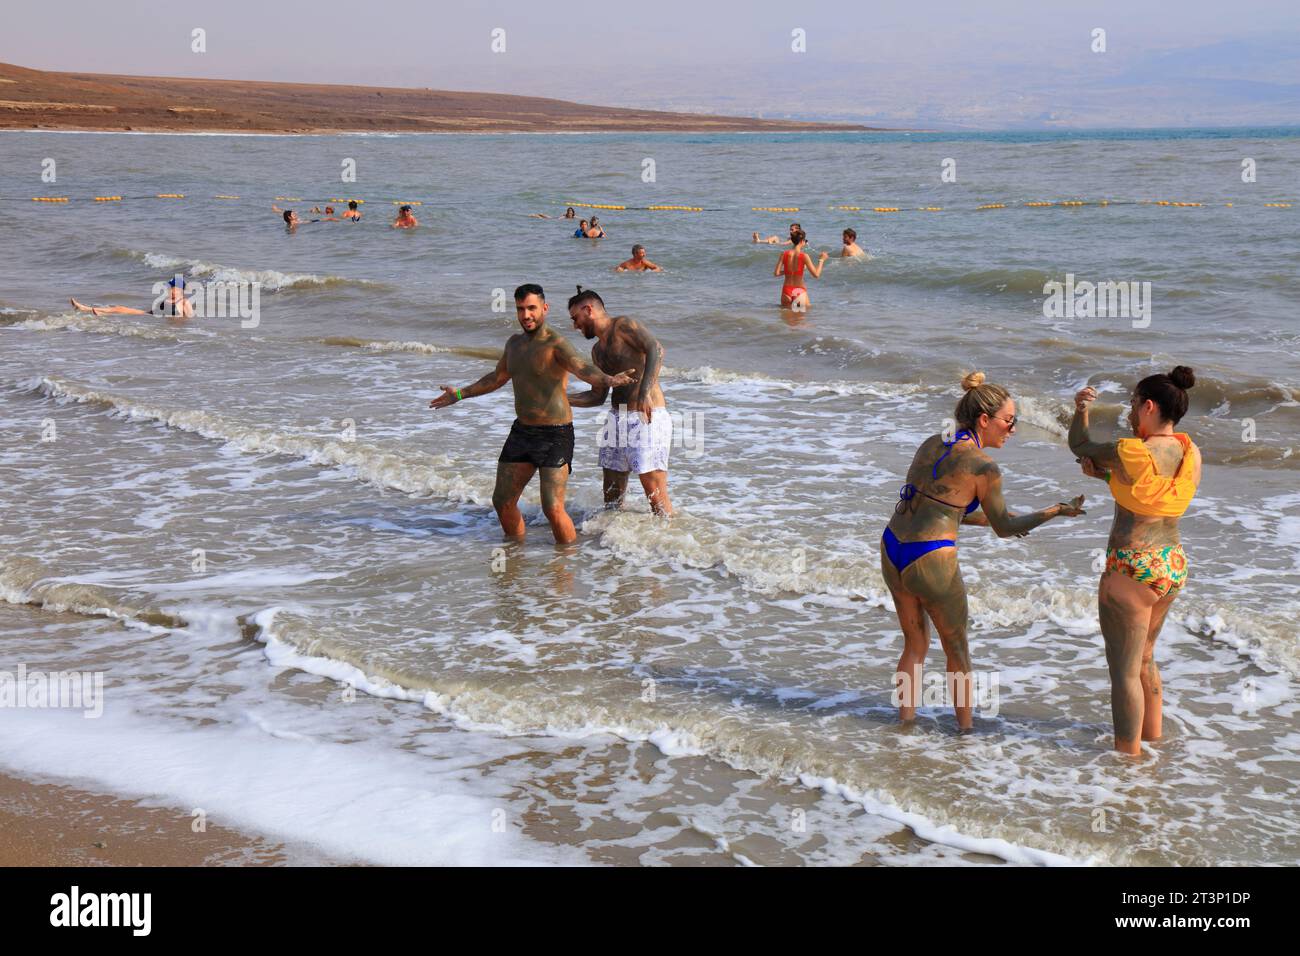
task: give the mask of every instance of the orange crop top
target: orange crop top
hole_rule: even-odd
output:
[[[1184,450],[1184,457],[1173,477],[1160,475],[1144,440],[1136,438],[1120,439],[1117,443],[1118,456],[1131,483],[1126,485],[1113,472],[1109,481],[1109,488],[1116,502],[1134,514],[1151,517],[1179,517],[1186,511],[1197,490],[1192,478],[1194,444],[1186,433],[1174,433]]]

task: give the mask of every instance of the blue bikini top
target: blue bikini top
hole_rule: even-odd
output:
[[[951,441],[943,442],[946,450],[935,462],[932,468],[932,478],[937,480],[939,464],[950,454],[952,448],[956,443],[966,440],[973,440],[978,447],[982,447],[977,436],[967,430],[960,430]],[[961,508],[962,506],[949,503],[919,490],[915,485],[909,483],[902,486],[899,493],[900,502],[896,510],[912,500],[918,493],[948,507]],[[975,497],[964,509],[964,514],[969,514],[980,507],[979,498]]]

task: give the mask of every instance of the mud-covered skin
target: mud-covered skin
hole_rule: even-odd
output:
[[[581,357],[569,342],[545,324],[548,306],[536,293],[516,301],[517,318],[523,331],[510,337],[496,367],[473,384],[458,390],[450,386],[441,386],[442,394],[430,402],[430,408],[441,409],[479,395],[489,393],[513,381],[516,417],[524,425],[563,425],[571,423],[572,415],[565,387],[569,372],[590,383],[607,389],[628,386],[637,380],[628,371],[611,377]],[[528,463],[499,462],[492,501],[504,533],[511,538],[524,535],[525,523],[517,503],[537,467]],[[557,543],[566,544],[576,539],[576,532],[564,506],[569,468],[541,468],[541,493],[543,508]]]
[[[655,337],[642,325],[635,320],[624,316],[611,317],[611,333],[607,340],[596,340],[592,350],[592,360],[600,370],[612,374],[616,371],[631,370],[636,372],[637,383],[613,388],[612,402],[614,406],[626,405],[630,410],[644,412],[654,408],[666,407],[666,400],[659,384],[659,376],[662,366],[664,350]],[[570,405],[577,407],[598,407],[606,402],[610,389],[594,386],[590,391],[569,394]]]
[[[1059,514],[1081,514],[1082,498],[1018,517],[1007,510],[998,465],[973,441],[957,442],[939,464],[937,477],[931,477],[934,465],[947,451],[942,436],[934,435],[921,444],[908,471],[907,481],[919,490],[909,502],[900,502],[888,525],[900,542],[956,539],[960,524],[987,525],[1001,537],[1023,535]],[[971,662],[967,638],[968,618],[967,597],[955,547],[933,550],[908,565],[900,575],[881,545],[881,573],[891,592],[904,634],[904,648],[895,678],[902,721],[912,720],[922,685],[922,668],[929,645],[928,622],[933,621],[944,649],[949,689],[959,728],[966,730],[972,726],[973,695]],[[964,508],[975,497],[980,498],[982,514],[963,515]],[[1014,405],[1003,413],[1005,418],[1014,413]]]
[[[584,335],[597,338],[592,351],[593,362],[602,370],[629,369],[637,375],[637,383],[613,389],[613,406],[626,406],[631,413],[639,413],[646,422],[651,421],[656,409],[666,408],[666,400],[658,381],[665,350],[645,326],[625,316],[609,317],[607,330],[600,332],[600,320],[593,321],[588,310],[570,311],[576,326]],[[671,517],[673,510],[668,492],[666,471],[651,471],[638,476],[654,514]],[[603,469],[603,497],[607,507],[621,507],[626,493],[629,473]],[[573,407],[598,407],[604,403],[610,390],[600,386],[594,386],[588,391],[568,394]]]
[[[1162,683],[1154,657],[1155,644],[1168,611],[1181,589],[1174,589],[1162,598],[1151,588],[1122,573],[1106,569],[1101,575],[1098,594],[1099,622],[1103,635],[1112,688],[1111,703],[1115,749],[1126,754],[1140,754],[1141,740],[1154,741],[1162,737]],[[1093,441],[1089,432],[1089,413],[1096,391],[1088,387],[1076,395],[1076,410],[1069,432],[1069,447],[1081,460],[1084,474],[1106,481],[1109,472],[1120,482],[1131,482],[1118,455],[1117,444]],[[1151,549],[1180,544],[1179,518],[1137,515],[1117,503],[1107,545],[1116,549]],[[1160,475],[1173,476],[1181,465],[1184,453],[1181,444],[1172,437],[1172,424],[1161,423],[1148,402],[1143,405],[1134,400],[1127,419],[1135,435],[1147,434],[1144,440]],[[1193,448],[1192,477],[1198,486],[1201,478],[1200,450]]]

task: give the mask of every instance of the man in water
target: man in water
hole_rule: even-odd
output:
[[[844,228],[842,235],[842,239],[843,245],[841,253],[841,257],[863,257],[867,254],[856,242],[856,231],[851,228]]]
[[[616,267],[615,271],[621,272],[630,271],[662,271],[661,267],[646,258],[646,251],[643,245],[637,244],[632,247],[632,257]]]
[[[393,228],[415,228],[418,224],[418,220],[412,215],[412,207],[409,205],[402,205],[399,209],[398,214],[392,225]]]
[[[472,397],[491,392],[513,381],[516,417],[499,459],[492,503],[506,536],[523,537],[526,527],[517,502],[535,472],[540,469],[542,506],[557,543],[566,544],[576,540],[576,531],[564,507],[565,493],[574,444],[572,414],[565,388],[569,372],[598,389],[626,387],[636,381],[634,369],[610,376],[581,358],[571,344],[545,322],[549,309],[541,286],[529,283],[517,287],[514,296],[521,332],[511,336],[495,369],[473,384],[460,389],[441,385],[443,394],[430,402],[430,408],[440,409]]]
[[[673,427],[658,380],[664,351],[657,340],[644,326],[628,317],[609,317],[598,293],[580,288],[567,304],[575,327],[588,339],[598,339],[592,350],[593,362],[605,371],[615,368],[631,368],[639,379],[614,388],[612,403],[600,441],[599,461],[603,470],[605,503],[609,507],[620,507],[625,496],[629,473],[636,471],[654,514],[671,518],[673,511],[667,488],[667,467]],[[595,383],[590,391],[568,395],[572,407],[601,407],[610,387]]]

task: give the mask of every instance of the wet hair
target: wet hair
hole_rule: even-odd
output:
[[[534,283],[526,283],[517,287],[514,293],[514,298],[516,302],[520,302],[529,295],[535,295],[545,302],[545,295],[542,286]]]
[[[848,236],[850,240],[855,242],[857,237],[856,231],[851,228],[845,228],[842,234]]]
[[[603,310],[604,307],[603,300],[599,294],[593,290],[589,289],[585,289],[580,285],[576,285],[577,291],[575,295],[569,298],[568,303],[568,308],[572,309],[585,303],[592,302],[598,303]]]
[[[959,427],[974,430],[980,416],[984,414],[992,417],[1011,396],[1007,389],[999,385],[985,382],[986,375],[980,371],[975,371],[966,375],[960,383],[965,393],[956,407],[954,416]]]
[[[576,216],[575,208],[571,206],[566,208],[565,217],[568,218],[572,218]]]
[[[335,212],[334,207],[330,206],[326,206],[324,211],[326,215],[331,215]]]
[[[635,256],[639,250],[644,253],[645,248],[642,244],[637,244],[632,247],[632,255]]]
[[[801,223],[794,222],[790,224],[791,231],[802,231]]]
[[[409,213],[412,211],[412,207],[409,205],[402,205],[399,209],[399,213]]]
[[[351,210],[356,210],[358,207],[358,203],[354,200],[350,200],[347,207]]]
[[[291,223],[293,211],[289,209],[283,210],[283,219],[286,224]]]
[[[794,229],[791,233],[791,242],[796,245],[800,243],[805,242],[807,238],[805,233],[800,229]]]
[[[1195,376],[1192,368],[1185,366],[1177,366],[1170,372],[1151,375],[1141,380],[1134,389],[1134,396],[1142,401],[1150,400],[1159,408],[1162,420],[1177,424],[1186,413],[1188,408],[1188,399],[1187,390],[1195,386]]]

